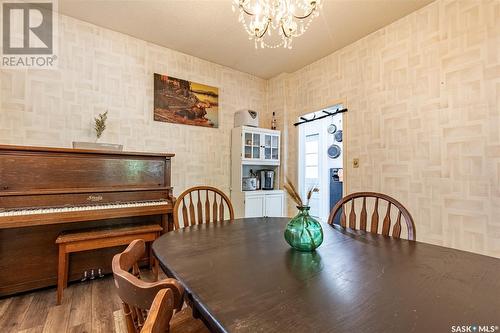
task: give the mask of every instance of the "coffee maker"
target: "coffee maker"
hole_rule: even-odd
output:
[[[262,190],[273,190],[274,188],[274,176],[275,174],[273,170],[261,170],[259,171],[260,175],[260,185]]]

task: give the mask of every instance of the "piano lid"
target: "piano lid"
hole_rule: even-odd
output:
[[[150,152],[116,151],[97,150],[85,149],[64,148],[50,147],[23,146],[9,145],[0,145],[0,154],[2,150],[3,151],[36,152],[59,153],[83,154],[114,155],[120,155],[143,156],[152,156],[173,157],[176,155],[172,153],[158,153]]]

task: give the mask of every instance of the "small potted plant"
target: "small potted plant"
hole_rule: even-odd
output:
[[[98,117],[94,118],[94,127],[96,134],[96,142],[100,139],[103,133],[106,128],[106,124],[108,111],[98,115]]]
[[[309,205],[313,193],[319,192],[318,187],[314,186],[307,191],[306,197],[306,201],[304,202],[293,184],[287,177],[284,187],[288,194],[297,205],[299,212],[287,225],[284,234],[285,239],[290,246],[296,250],[309,252],[314,250],[322,244],[323,240],[323,231],[320,223],[315,219],[309,215],[310,206]]]
[[[108,150],[115,151],[123,151],[123,145],[117,144],[101,143],[97,141],[102,137],[102,136],[106,128],[107,117],[108,115],[108,111],[100,114],[94,118],[94,127],[96,138],[94,142],[73,142],[73,148],[86,149]]]

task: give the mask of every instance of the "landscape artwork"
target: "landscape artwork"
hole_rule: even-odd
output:
[[[154,120],[163,122],[199,126],[218,128],[218,88],[210,86],[155,73],[154,76]]]

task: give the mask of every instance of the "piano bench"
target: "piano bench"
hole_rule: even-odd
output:
[[[151,224],[144,225],[131,225],[112,227],[89,229],[66,232],[60,234],[56,240],[59,250],[58,268],[57,289],[57,305],[61,304],[64,289],[67,287],[68,279],[68,261],[70,253],[126,245],[136,239],[142,239],[146,242],[151,242],[158,238],[162,230],[161,225]],[[156,279],[158,276],[158,261],[154,259],[150,248],[149,254],[150,266],[153,268]]]

